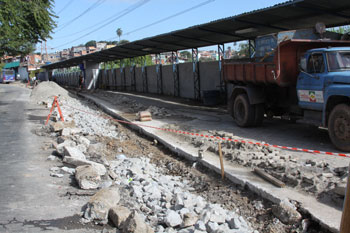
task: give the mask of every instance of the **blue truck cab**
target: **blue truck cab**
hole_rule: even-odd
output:
[[[328,128],[330,138],[333,144],[339,149],[346,151],[350,151],[350,47],[334,47],[332,48],[320,48],[308,50],[300,60],[300,72],[297,79],[297,91],[298,105],[303,111],[304,118],[312,120],[320,125]]]

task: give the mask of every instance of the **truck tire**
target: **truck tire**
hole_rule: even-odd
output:
[[[334,146],[340,150],[345,151],[350,151],[350,108],[348,105],[344,104],[340,104],[336,106],[335,106],[331,112],[331,113],[328,120],[328,128],[329,136]]]
[[[255,108],[254,106],[250,104],[248,97],[246,94],[240,94],[235,98],[234,102],[233,111],[233,116],[235,120],[236,124],[242,127],[246,127],[253,126],[255,123]]]
[[[255,110],[255,118],[254,125],[257,126],[261,126],[263,122],[264,116],[264,104],[256,104],[255,106],[254,104]]]

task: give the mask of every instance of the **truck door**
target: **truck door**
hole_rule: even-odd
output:
[[[316,52],[305,56],[301,61],[301,71],[298,77],[297,85],[297,89],[299,104],[300,107],[304,109],[322,111],[324,102],[324,81],[327,72],[326,67],[324,54],[320,52]],[[302,63],[304,63],[304,68],[302,64]]]

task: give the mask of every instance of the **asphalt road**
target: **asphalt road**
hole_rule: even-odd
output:
[[[97,230],[89,229],[79,223],[81,207],[87,202],[81,199],[71,200],[64,195],[69,187],[70,180],[50,177],[50,167],[54,166],[58,162],[47,161],[46,158],[52,152],[41,149],[48,138],[36,136],[32,131],[41,124],[48,110],[42,108],[37,105],[30,103],[29,99],[31,90],[13,85],[0,84],[0,200],[0,232],[37,232],[50,230],[50,232],[94,232]]]

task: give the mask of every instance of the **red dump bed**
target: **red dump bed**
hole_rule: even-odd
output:
[[[341,41],[319,40],[302,40],[297,39],[293,40],[290,40],[280,43],[274,54],[273,62],[223,62],[224,78],[226,82],[238,83],[267,84],[276,84],[282,87],[284,87],[296,85],[297,77],[299,73],[299,62],[300,58],[306,51],[314,48],[339,47],[350,46],[350,41]]]

